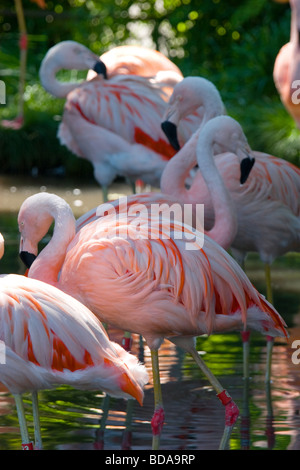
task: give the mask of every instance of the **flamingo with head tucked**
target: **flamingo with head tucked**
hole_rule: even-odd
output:
[[[18,413],[23,449],[34,448],[29,440],[22,399],[23,392],[33,392],[33,409],[36,447],[41,448],[42,444],[39,422],[37,395],[38,390],[54,388],[61,384],[67,384],[82,390],[102,390],[112,396],[126,398],[135,397],[142,405],[143,395],[143,387],[148,380],[146,370],[136,359],[117,344],[110,341],[100,322],[86,307],[72,297],[47,283],[19,275],[8,274],[0,276],[0,340],[3,345],[0,366],[0,380],[14,396]],[[4,240],[0,234],[0,256],[4,251]]]
[[[43,60],[40,69],[40,76],[43,87],[52,95],[66,99],[63,118],[59,128],[58,136],[62,144],[66,145],[73,153],[90,161],[93,165],[95,178],[104,189],[104,200],[107,200],[107,188],[118,175],[123,176],[134,182],[139,179],[153,186],[159,186],[160,176],[167,162],[176,153],[161,130],[160,125],[170,91],[178,81],[182,80],[182,75],[172,70],[159,72],[153,77],[118,74],[106,80],[106,68],[102,61],[86,47],[73,41],[63,41],[50,49]],[[82,70],[87,69],[95,69],[98,74],[94,79],[80,83],[63,83],[56,79],[57,72],[63,68]],[[181,129],[182,141],[186,140],[197,127],[201,119],[201,112],[184,121]]]
[[[99,59],[104,65],[106,73],[106,78],[110,79],[115,76],[120,74],[127,75],[134,75],[147,77],[149,78],[154,76],[160,72],[173,72],[183,78],[181,71],[172,61],[159,51],[138,45],[124,45],[122,46],[114,47],[101,55]],[[96,77],[96,71],[90,70],[87,77],[89,79]]]

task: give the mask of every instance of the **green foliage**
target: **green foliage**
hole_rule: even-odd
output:
[[[72,39],[84,44],[99,55],[112,47],[131,42],[153,47],[168,55],[180,68],[184,75],[201,75],[213,81],[219,89],[229,112],[240,121],[255,149],[270,152],[299,164],[299,136],[294,123],[282,106],[273,82],[272,74],[274,62],[279,49],[289,40],[290,18],[290,4],[280,4],[270,0],[230,0],[101,0],[47,0],[47,10],[42,10],[28,0],[23,0],[27,28],[29,35],[29,45],[26,84],[26,127],[21,131],[16,132],[1,130],[0,157],[3,171],[11,169],[10,160],[16,164],[19,158],[18,171],[24,171],[30,161],[40,161],[41,142],[48,142],[46,151],[49,155],[49,164],[72,160],[76,172],[78,160],[57,143],[56,132],[63,107],[61,101],[56,101],[39,87],[38,71],[42,59],[49,48],[61,40]],[[12,0],[2,0],[0,10],[0,79],[5,81],[7,89],[7,106],[0,109],[0,118],[15,117],[17,110],[19,62],[18,37],[18,27]],[[34,129],[37,140],[28,138],[31,133],[30,129]]]

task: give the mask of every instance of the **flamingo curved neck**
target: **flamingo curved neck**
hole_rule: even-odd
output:
[[[231,197],[217,168],[215,162],[213,150],[213,136],[203,132],[198,139],[197,150],[197,159],[200,171],[209,191],[214,211],[215,218],[215,222],[212,228],[206,233],[225,249],[228,249],[232,243],[236,235],[238,226],[237,221],[237,217]]]
[[[290,42],[294,44],[295,47],[299,48],[299,41],[300,21],[300,4],[299,0],[295,0],[290,2],[291,10],[291,23],[290,38]]]
[[[194,168],[197,163],[196,156],[196,145],[200,129],[197,130],[186,143],[172,158],[167,164],[162,174],[160,184],[162,192],[166,194],[184,198],[188,198],[188,190],[186,189],[185,182],[190,175],[190,171]]]
[[[60,98],[64,98],[73,90],[79,86],[79,82],[61,82],[55,77],[60,69],[61,71],[63,67],[56,63],[53,57],[46,57],[42,63],[39,73],[42,86],[46,89],[45,90],[54,96]]]
[[[186,203],[190,200],[190,194],[197,194],[201,192],[197,185],[196,180],[189,190],[185,186],[185,181],[191,170],[198,163],[199,169],[210,193],[215,215],[215,224],[207,234],[224,248],[229,248],[237,232],[237,217],[233,205],[233,203],[215,164],[213,149],[213,140],[214,132],[207,133],[201,126],[192,136],[189,140],[175,156],[170,160],[165,168],[161,178],[161,191],[166,194],[171,195]],[[198,203],[202,203],[200,195]]]
[[[60,271],[64,261],[68,245],[71,242],[75,235],[75,219],[71,211],[71,209],[66,207],[65,209],[57,211],[53,214],[54,225],[53,235],[50,241],[42,251],[41,251],[29,270],[28,276],[48,283],[57,286]]]

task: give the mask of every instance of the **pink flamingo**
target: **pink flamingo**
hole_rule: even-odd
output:
[[[299,0],[290,0],[291,14],[290,41],[281,48],[277,56],[274,64],[273,75],[274,82],[283,104],[288,112],[294,120],[298,128],[300,128],[299,92],[300,78],[300,46],[299,42],[300,20],[300,4]]]
[[[16,130],[20,129],[24,123],[24,96],[26,69],[27,56],[28,42],[28,38],[26,25],[24,13],[22,4],[22,0],[14,0],[20,34],[19,49],[20,47],[20,65],[19,88],[19,97],[18,114],[16,118],[12,120],[2,120],[0,124],[4,127]],[[30,0],[36,4],[42,9],[46,8],[45,0]]]
[[[164,417],[162,398],[159,380],[158,350],[165,337],[190,352],[215,389],[226,410],[225,433],[219,448],[226,448],[238,411],[232,399],[209,370],[196,351],[194,341],[195,336],[244,328],[246,321],[248,327],[277,336],[286,336],[285,324],[277,312],[254,288],[237,263],[216,243],[209,237],[204,236],[204,246],[202,234],[188,225],[176,220],[172,223],[165,216],[161,219],[142,214],[137,223],[136,217],[123,213],[102,217],[87,224],[75,235],[75,221],[70,207],[59,196],[43,193],[32,196],[25,200],[20,209],[18,219],[21,236],[20,251],[36,256],[38,252],[38,242],[46,234],[54,219],[54,227],[52,239],[31,264],[29,276],[53,284],[86,304],[103,322],[124,330],[141,334],[151,350],[155,399],[155,412],[152,419],[153,439],[152,448],[158,448]]]
[[[163,54],[158,51],[138,45],[124,45],[122,46],[114,47],[100,56],[99,59],[104,65],[106,72],[106,76],[108,79],[121,74],[142,76],[150,78],[154,76],[159,72],[164,71],[168,72],[172,71],[183,78],[181,71],[174,63]],[[90,70],[87,77],[89,79],[96,77],[96,71]]]
[[[103,188],[104,201],[107,201],[107,188],[118,175],[124,176],[133,182],[140,179],[153,186],[159,186],[160,176],[167,162],[175,153],[158,124],[162,118],[170,91],[183,76],[173,71],[162,71],[151,79],[140,76],[119,74],[107,80],[103,79],[106,73],[103,62],[86,47],[73,41],[63,41],[49,50],[42,62],[40,70],[41,83],[48,92],[57,97],[67,97],[62,122],[59,127],[58,136],[62,144],[66,145],[75,155],[88,159],[93,165],[95,178]],[[99,75],[93,79],[80,83],[61,83],[56,78],[56,73],[62,68],[81,69],[95,69]],[[182,123],[182,140],[184,141],[189,137],[200,121],[201,115],[196,114]]]
[[[244,185],[240,186],[238,161],[234,155],[228,156],[220,153],[223,149],[221,138],[215,148],[216,155],[215,159],[217,168],[231,197],[237,217],[237,232],[231,246],[232,253],[242,265],[248,251],[258,252],[265,266],[267,290],[267,297],[272,304],[272,296],[270,266],[275,258],[288,252],[300,250],[300,169],[285,160],[257,151],[251,152],[255,159],[255,164],[247,181]],[[194,179],[191,189],[185,189],[183,171],[188,171],[196,162],[196,154],[183,168],[174,158],[170,161],[163,174],[161,181],[161,188],[164,193],[179,197],[181,202],[201,201],[205,207],[205,222],[208,229],[214,223],[215,211],[210,190],[204,183],[203,177],[199,171]],[[176,137],[176,128],[178,123],[186,114],[195,110],[201,101],[201,86],[199,80],[197,88],[197,77],[184,79],[174,88],[169,107],[166,111],[167,121],[162,124],[166,134],[171,127],[170,141],[178,150],[179,146]],[[273,340],[268,338],[268,354],[266,380],[270,380],[271,355]],[[189,86],[190,80],[194,81],[195,87]]]
[[[205,233],[212,238],[225,249],[229,249],[236,235],[237,229],[237,216],[229,193],[217,169],[213,156],[213,148],[221,143],[226,152],[223,157],[230,160],[234,157],[239,169],[235,168],[240,184],[244,184],[252,168],[254,160],[247,140],[239,123],[229,116],[218,116],[209,120],[198,129],[189,140],[168,163],[163,173],[161,182],[162,188],[168,183],[172,184],[179,189],[177,193],[169,191],[151,193],[144,193],[109,202],[91,210],[79,218],[76,223],[77,230],[101,216],[114,212],[130,211],[133,206],[138,207],[138,203],[150,210],[152,206],[159,204],[165,215],[170,214],[170,207],[180,203],[179,217],[183,220],[182,215],[192,226],[196,224],[196,213],[197,203],[201,204],[201,199],[197,197],[198,193],[197,182],[197,174],[189,190],[184,187],[177,187],[188,175],[191,168],[195,165],[194,157],[196,153],[199,167],[204,183],[210,191],[214,213],[214,222]],[[187,207],[185,212],[184,204],[189,204],[192,209],[188,220]],[[211,107],[209,113],[215,113]]]
[[[136,359],[117,344],[110,341],[100,322],[84,305],[55,287],[37,280],[18,275],[9,274],[0,276],[0,290],[1,294],[0,311],[0,339],[4,349],[0,363],[0,380],[14,396],[18,413],[23,449],[30,450],[33,446],[29,439],[22,397],[23,392],[32,392],[32,398],[36,446],[42,449],[42,442],[39,421],[37,390],[54,388],[61,384],[67,384],[82,390],[101,390],[113,396],[125,398],[136,398],[142,405],[143,395],[143,387],[148,380],[146,370]],[[4,255],[4,241],[0,234],[0,257]]]

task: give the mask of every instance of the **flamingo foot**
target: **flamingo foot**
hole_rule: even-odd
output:
[[[122,340],[121,344],[124,349],[129,352],[131,351],[132,343],[132,339],[130,335],[130,337],[126,336],[125,335],[122,339]]]
[[[225,408],[225,427],[222,439],[220,445],[219,449],[222,450],[226,449],[228,446],[231,433],[234,425],[239,415],[239,410],[236,404],[226,390],[224,390],[216,396],[220,399]]]
[[[22,450],[34,450],[33,443],[31,442],[27,443],[22,443]]]
[[[21,129],[24,123],[24,120],[22,116],[20,116],[12,120],[2,120],[1,122],[1,126],[7,128],[14,130],[18,130]]]
[[[156,451],[159,447],[160,436],[161,434],[164,422],[165,416],[164,410],[162,406],[160,406],[155,409],[155,411],[151,421],[152,432],[153,438],[152,449]]]

